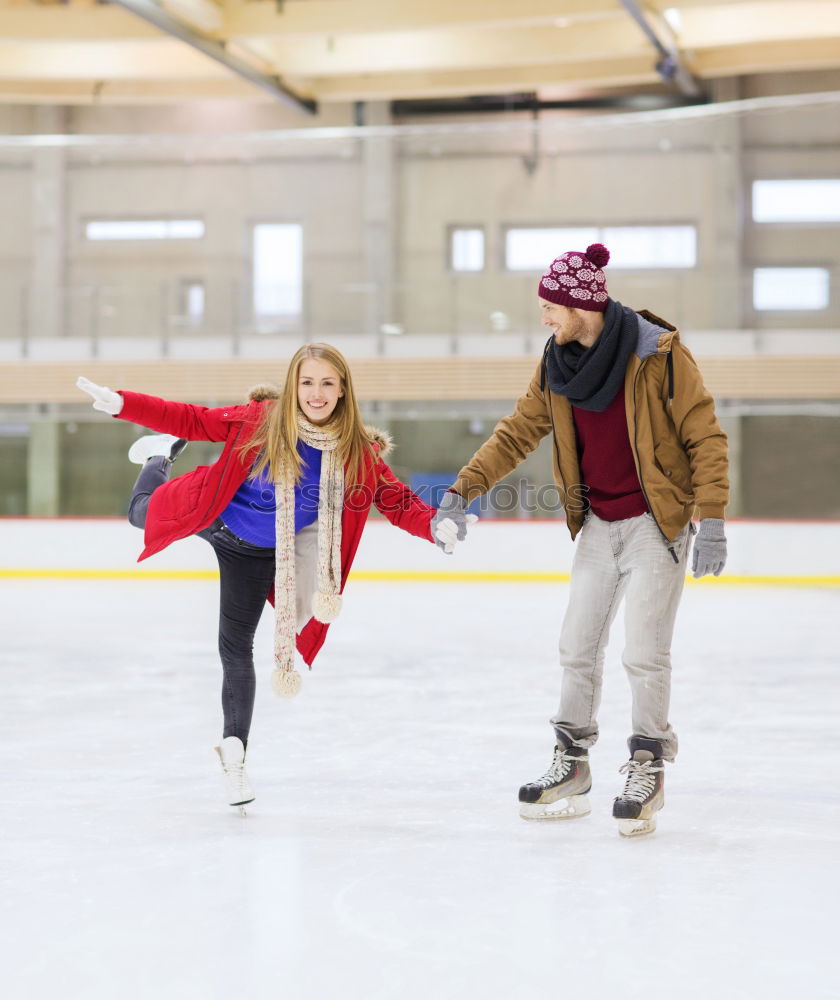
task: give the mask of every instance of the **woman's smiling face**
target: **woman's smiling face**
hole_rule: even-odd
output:
[[[310,358],[304,360],[299,369],[297,393],[299,407],[306,418],[312,423],[318,425],[324,424],[330,419],[340,399],[344,394],[340,377],[335,369],[328,363],[319,359]]]

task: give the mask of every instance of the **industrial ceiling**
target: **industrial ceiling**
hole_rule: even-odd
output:
[[[529,94],[540,100],[568,100],[658,92],[701,100],[710,81],[720,78],[840,68],[840,0],[393,0],[114,0],[0,0],[0,103],[151,104],[208,99],[281,100],[305,115],[333,102],[425,101]]]

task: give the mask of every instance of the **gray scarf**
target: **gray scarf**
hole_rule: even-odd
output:
[[[639,330],[637,313],[609,298],[604,315],[604,327],[593,347],[587,348],[576,342],[558,345],[552,336],[546,345],[544,356],[544,369],[551,392],[567,397],[571,404],[586,410],[601,412],[609,407],[622,385],[629,360],[637,345]]]

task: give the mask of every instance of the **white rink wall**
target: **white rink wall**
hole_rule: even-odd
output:
[[[482,521],[471,529],[469,540],[448,558],[428,542],[414,538],[379,519],[368,522],[354,565],[354,572],[393,574],[397,573],[436,574],[568,574],[575,549],[563,522],[543,521],[532,522]],[[142,547],[142,534],[121,519],[74,519],[0,518],[0,575],[8,578],[27,573],[63,575],[71,571],[162,572],[214,571],[215,561],[209,546],[198,538],[187,538],[138,565],[136,560]],[[789,522],[736,520],[728,522],[729,561],[723,578],[733,582],[760,582],[761,578],[789,578],[790,582],[822,582],[840,584],[840,522]]]

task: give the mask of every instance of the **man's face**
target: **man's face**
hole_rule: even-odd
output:
[[[559,346],[574,341],[579,341],[586,332],[586,327],[578,310],[577,310],[539,298],[542,315],[542,324],[552,329],[555,341]]]

